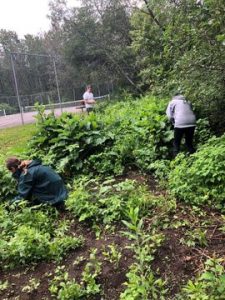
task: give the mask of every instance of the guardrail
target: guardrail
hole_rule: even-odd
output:
[[[64,102],[60,103],[44,104],[45,108],[48,109],[64,108],[72,106],[79,109],[80,108],[85,108],[84,101],[85,100],[73,100],[75,101]],[[23,113],[36,110],[35,109],[35,106],[26,106],[21,108]],[[107,98],[109,101],[110,99],[110,94],[106,94],[106,95],[95,97],[94,98],[95,100],[99,100]]]

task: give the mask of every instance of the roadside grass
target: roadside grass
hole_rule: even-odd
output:
[[[4,160],[7,156],[18,155],[18,156],[27,149],[28,142],[29,140],[35,132],[36,130],[36,125],[34,124],[27,124],[27,125],[10,128],[2,129],[0,131],[0,162]]]

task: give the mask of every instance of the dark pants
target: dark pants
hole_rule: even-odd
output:
[[[86,108],[87,113],[89,114],[90,112],[94,111],[94,108],[92,107],[88,107],[90,108]]]
[[[183,136],[185,136],[185,142],[189,153],[191,154],[195,152],[195,150],[193,146],[193,140],[195,128],[193,125],[193,127],[179,128],[174,127],[174,146],[173,150],[174,152],[174,156],[175,156],[179,153],[181,141]]]
[[[54,207],[59,211],[61,212],[65,212],[66,211],[65,202],[63,202],[65,201],[61,202],[51,205]]]
[[[54,207],[59,211],[64,212],[66,211],[65,202],[66,201],[62,201],[54,204],[50,204],[46,202],[45,204],[52,205],[50,206]],[[44,204],[44,202],[42,202],[37,199],[33,200],[32,199],[32,204],[30,205],[37,205]]]

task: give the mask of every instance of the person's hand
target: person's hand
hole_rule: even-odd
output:
[[[86,101],[88,104],[95,104],[96,102],[94,99],[90,99]]]
[[[31,160],[24,160],[24,162],[23,160],[19,166],[19,169],[23,169],[28,167],[27,166],[33,161]]]
[[[21,197],[20,199],[17,195],[16,197],[12,199],[8,202],[10,206],[14,205],[13,206],[19,205],[17,204],[21,202]]]

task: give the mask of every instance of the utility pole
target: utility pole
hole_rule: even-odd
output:
[[[58,98],[60,105],[61,112],[63,112],[62,108],[62,104],[60,95],[59,86],[57,73],[55,59],[53,56],[53,62],[55,77],[57,90]]]
[[[11,62],[13,73],[15,85],[15,87],[17,99],[18,104],[20,112],[22,125],[24,125],[24,121],[22,108],[20,100],[19,92],[18,88],[18,84],[16,74],[14,63],[13,57],[13,53],[10,53],[11,61]]]
[[[75,102],[76,100],[76,95],[75,88],[73,88],[73,98]]]

